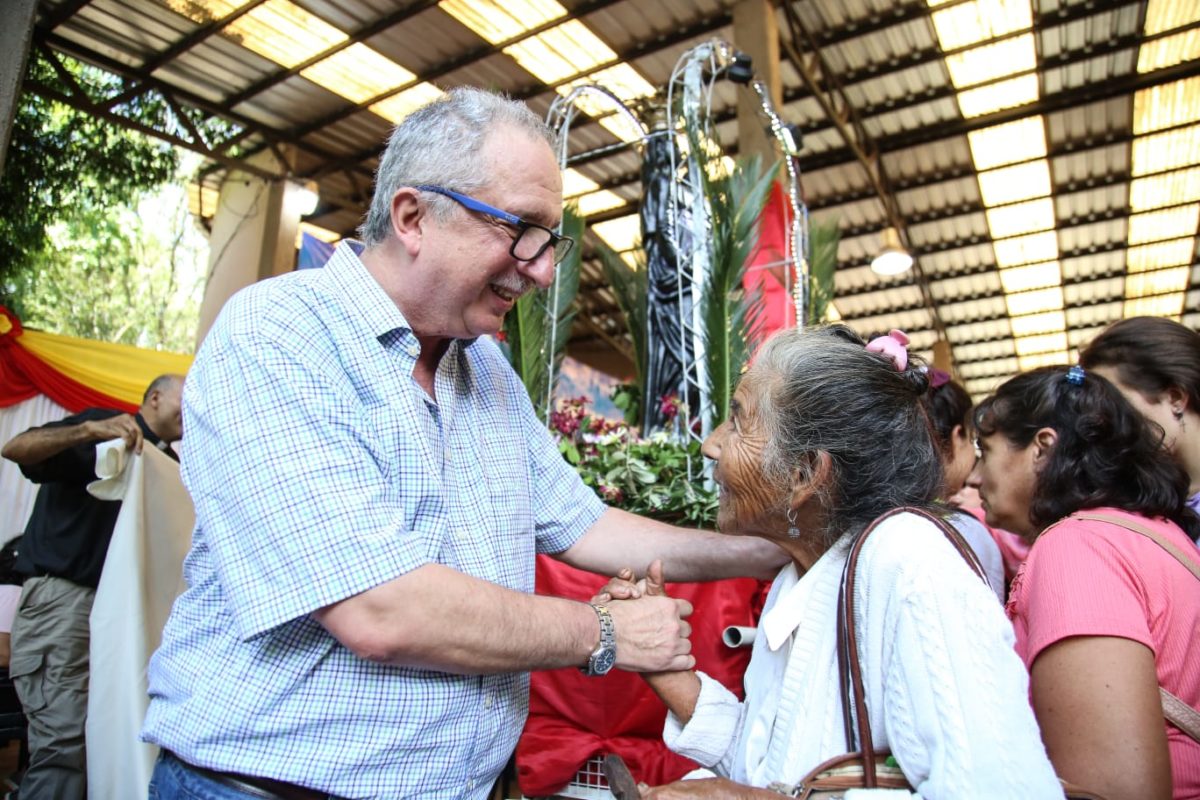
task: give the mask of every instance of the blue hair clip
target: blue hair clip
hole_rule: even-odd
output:
[[[1065,376],[1065,380],[1070,384],[1076,386],[1080,386],[1084,383],[1085,371],[1080,365],[1075,365],[1070,367]]]

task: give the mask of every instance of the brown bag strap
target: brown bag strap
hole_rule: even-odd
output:
[[[1195,741],[1200,742],[1200,712],[1195,709],[1176,696],[1160,686],[1160,695],[1164,717],[1172,724]]]
[[[913,507],[899,507],[876,518],[853,542],[846,560],[839,597],[837,641],[844,727],[848,753],[861,751],[864,770],[864,784],[867,789],[877,787],[875,752],[865,698],[865,692],[857,648],[857,636],[854,623],[854,591],[858,558],[869,535],[884,521],[899,514],[908,513],[919,516],[933,523],[986,584],[987,577],[974,552],[958,532],[942,518],[924,509]],[[856,721],[859,735],[854,734]]]
[[[1069,516],[1075,519],[1105,522],[1119,526],[1140,534],[1152,540],[1169,553],[1196,577],[1200,580],[1200,563],[1190,559],[1174,544],[1158,532],[1140,523],[1112,515],[1097,513],[1078,512]]]
[[[1198,579],[1200,579],[1200,564],[1186,557],[1181,550],[1158,532],[1138,522],[1111,515],[1096,513],[1076,513],[1069,516],[1074,519],[1105,522],[1122,527],[1147,537],[1159,545],[1176,559]],[[1165,719],[1194,740],[1200,743],[1200,712],[1160,686],[1160,695]]]

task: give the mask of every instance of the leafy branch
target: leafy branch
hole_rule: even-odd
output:
[[[576,469],[582,478],[608,505],[642,515],[698,527],[715,527],[719,493],[688,476],[688,462],[698,463],[702,458],[699,443],[690,439],[685,443],[671,441],[664,432],[643,440],[627,423],[611,421],[587,412],[587,397],[562,400],[551,416],[551,430],[557,435],[560,452]]]

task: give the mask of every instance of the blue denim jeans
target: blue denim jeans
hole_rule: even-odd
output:
[[[178,759],[164,752],[160,754],[151,777],[148,796],[150,800],[260,800],[260,795],[243,792],[214,780],[196,771]]]

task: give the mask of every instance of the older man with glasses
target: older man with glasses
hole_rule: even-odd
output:
[[[259,283],[230,300],[197,356],[186,390],[188,439],[183,476],[196,504],[197,524],[185,571],[188,589],[178,600],[150,668],[151,703],[142,737],[164,749],[150,787],[154,797],[485,797],[513,751],[528,708],[528,671],[576,666],[598,676],[612,667],[653,672],[691,666],[687,602],[652,596],[594,605],[533,594],[535,556],[541,552],[604,575],[661,557],[676,581],[771,573],[782,555],[758,542],[677,529],[604,506],[562,459],[514,373],[490,338],[522,293],[550,285],[556,264],[574,243],[556,232],[563,204],[552,133],[523,105],[481,90],[458,89],[410,115],[393,133],[378,170],[376,194],[361,233],[366,246],[340,245],[325,269],[300,272]]]

